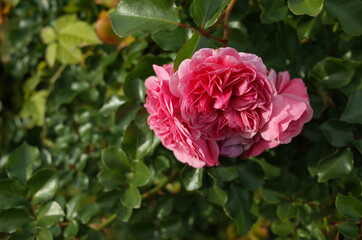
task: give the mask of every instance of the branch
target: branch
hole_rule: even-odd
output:
[[[234,6],[236,2],[236,0],[231,0],[225,11],[224,24],[224,34],[222,40],[223,38],[224,43],[224,47],[226,47],[228,43],[229,39],[230,29],[229,31],[228,26],[230,18],[231,13]]]

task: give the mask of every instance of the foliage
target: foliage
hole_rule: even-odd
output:
[[[1,74],[0,103],[0,238],[12,240],[21,239],[254,239],[336,239],[342,235],[347,239],[357,239],[361,237],[362,204],[361,199],[362,175],[361,104],[362,98],[362,0],[252,0],[248,1],[206,0],[148,0],[122,0],[116,8],[117,1],[55,0],[5,0],[0,3]],[[228,45],[240,51],[251,52],[263,58],[265,65],[278,71],[287,69],[293,77],[301,77],[307,85],[315,117],[291,143],[268,151],[258,157],[246,160],[223,158],[220,166],[195,170],[181,164],[163,147],[147,126],[147,114],[143,107],[145,97],[144,80],[153,74],[152,66],[175,62],[175,67],[200,47],[220,47]],[[111,21],[115,31],[121,38],[117,39],[111,31]]]

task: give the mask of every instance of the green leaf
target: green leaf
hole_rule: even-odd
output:
[[[97,36],[95,31],[88,23],[81,21],[77,21],[77,22],[64,26],[59,32],[58,30],[60,40],[66,43],[70,46],[82,46],[92,44],[97,44],[101,43]]]
[[[119,188],[123,183],[124,180],[126,176],[125,174],[122,174],[123,169],[101,169],[97,176],[98,180],[105,188],[107,190]]]
[[[82,53],[80,49],[78,47],[69,45],[66,43],[60,40],[57,46],[57,52],[56,54],[57,58],[61,63],[66,64],[75,64],[80,62],[82,58]]]
[[[25,190],[23,186],[19,184],[17,180],[11,179],[1,179],[0,182],[0,209],[6,209],[12,207],[21,205],[25,203],[26,201]]]
[[[357,91],[349,97],[347,105],[342,114],[340,119],[343,121],[350,123],[353,123],[362,124],[362,111],[361,107],[362,97],[362,91]]]
[[[65,239],[71,239],[76,236],[79,230],[79,225],[77,221],[73,220],[65,229],[63,235]]]
[[[296,210],[292,203],[288,202],[283,202],[279,204],[277,208],[277,216],[282,220],[287,220],[291,218],[295,217],[296,213]]]
[[[214,24],[215,24],[217,20],[220,16],[226,6],[230,1],[231,0],[195,0],[192,2],[191,9],[191,13],[194,21],[201,29],[205,29],[210,27]]]
[[[256,218],[250,211],[253,201],[251,192],[243,188],[241,188],[234,184],[229,186],[228,192],[227,201],[225,205],[225,211],[228,216],[233,220],[236,226],[238,232],[242,235],[246,235],[256,221]]]
[[[174,63],[174,67],[175,71],[177,70],[182,61],[183,61],[188,58],[191,58],[193,54],[197,48],[201,38],[201,36],[198,32],[194,32],[192,37],[188,40],[178,52]]]
[[[353,168],[353,155],[350,149],[349,149],[344,150],[337,153],[327,157],[321,160],[318,165],[317,168],[318,181],[323,182],[333,178],[343,177],[349,175]]]
[[[32,198],[33,204],[38,204],[39,202],[43,202],[48,200],[52,198],[57,190],[57,186],[58,180],[57,178],[53,178],[57,172],[53,169],[42,169],[34,174],[28,181],[27,183],[28,191],[28,195],[33,198],[33,200]]]
[[[272,0],[274,1],[266,0],[258,0],[259,5],[262,11],[260,17],[261,22],[264,24],[269,24],[283,20],[287,17],[288,9],[287,5],[286,5],[284,0]]]
[[[157,138],[149,128],[148,126],[147,126],[143,128],[139,128],[136,123],[132,122],[127,128],[124,134],[122,141],[122,148],[133,158],[137,159],[141,159],[145,156],[152,152],[158,143]]]
[[[79,211],[81,206],[81,202],[84,198],[84,196],[83,194],[80,194],[76,195],[67,202],[66,207],[66,217],[68,220],[72,220],[78,217]]]
[[[89,223],[92,218],[101,211],[101,208],[99,204],[95,203],[96,204],[92,204],[84,206],[81,211],[79,218],[82,223],[85,224]]]
[[[280,202],[282,200],[283,196],[283,194],[277,191],[263,187],[260,189],[260,193],[262,197],[266,202],[275,204]]]
[[[234,180],[237,176],[238,178],[238,172],[234,165],[229,166],[221,165],[220,166],[208,169],[208,174],[212,177],[218,181],[222,181],[226,182]]]
[[[202,191],[205,196],[209,201],[222,207],[224,207],[227,199],[227,195],[225,191],[218,187],[216,183],[215,182],[212,186],[205,188],[202,189]]]
[[[153,54],[148,54],[144,56],[143,56],[131,73],[129,74],[127,78],[131,80],[136,79],[134,78],[144,79],[152,75],[154,75],[154,70],[152,66],[155,65],[162,66],[162,65],[170,62],[170,60],[171,59],[162,57],[151,55]],[[140,95],[144,95],[143,89],[141,92],[139,89],[135,88],[138,91],[134,91],[135,96],[130,96],[130,94],[126,95],[132,99],[132,98],[137,97],[136,99],[143,101],[145,97]]]
[[[124,88],[124,92],[126,97],[130,99],[133,99],[138,100],[142,102],[144,102],[145,92],[144,82],[140,79],[138,78],[132,79],[134,78],[127,78],[125,81]]]
[[[108,99],[105,103],[100,110],[100,113],[104,115],[104,116],[108,116],[111,113],[116,112],[116,111],[119,107],[125,103],[126,103],[126,100],[116,95],[114,95]]]
[[[117,217],[122,221],[124,222],[128,222],[132,215],[133,209],[132,207],[127,207],[121,204],[119,204],[116,210]]]
[[[53,240],[53,238],[51,232],[47,229],[43,228],[41,229],[40,230],[38,234],[37,239],[38,240]]]
[[[328,57],[314,65],[310,73],[310,77],[315,80],[318,85],[327,89],[337,89],[342,87],[350,83],[355,73],[355,70],[358,65],[354,62],[347,60],[340,59],[331,57]]]
[[[338,231],[342,233],[345,237],[352,239],[358,239],[359,235],[358,228],[355,223],[343,223],[339,225],[338,226]]]
[[[25,184],[25,183],[30,177],[32,173],[33,167],[33,165],[35,161],[39,156],[39,152],[37,148],[29,145],[27,143],[23,143],[23,144],[12,152],[10,154],[9,159],[7,165],[7,170],[9,178],[17,179],[20,183]]]
[[[64,213],[61,207],[57,202],[53,201],[39,207],[36,212],[36,220],[37,226],[47,228],[57,223],[64,217]]]
[[[152,34],[152,38],[163,50],[168,51],[178,51],[182,46],[188,39],[188,33],[190,32],[189,29],[182,27],[178,27],[173,31],[162,31]]]
[[[247,161],[245,162],[236,166],[239,176],[240,177],[235,180],[239,183],[251,190],[254,190],[260,186],[264,183],[264,173],[261,166],[255,161]]]
[[[101,153],[101,159],[102,161],[109,169],[118,171],[122,173],[126,173],[130,171],[132,165],[130,160],[126,154],[123,150],[119,148],[109,147],[110,148],[103,149]]]
[[[346,196],[339,194],[338,193],[335,204],[337,209],[342,215],[351,220],[356,222],[360,220],[361,217],[362,219],[362,205],[361,201],[352,196]]]
[[[179,22],[178,12],[173,2],[166,0],[151,0],[147,1],[133,0],[122,0],[118,5],[116,10],[110,14],[113,30],[114,28],[115,33],[121,37],[125,37],[133,34],[139,32],[145,32],[152,33],[161,30],[167,29],[171,30],[176,28]]]
[[[264,172],[265,177],[263,177],[267,180],[272,179],[279,177],[281,173],[281,169],[278,167],[269,163],[263,159],[257,159],[256,161],[259,163],[262,168]]]
[[[336,16],[341,24],[343,30],[347,33],[353,35],[362,35],[362,2],[359,0],[325,0],[325,8],[326,12],[332,15]]]
[[[52,27],[45,27],[41,30],[40,34],[41,38],[43,42],[43,43],[48,44],[52,43],[56,40],[57,36],[56,33]]]
[[[125,207],[134,208],[139,208],[141,205],[141,201],[142,201],[140,192],[139,192],[138,188],[132,185],[129,186],[129,187],[124,193],[121,198],[121,201]]]
[[[29,98],[25,100],[23,107],[21,110],[20,115],[23,119],[24,118],[31,120],[29,124],[31,127],[35,125],[38,126],[43,126],[45,121],[45,117],[46,103],[49,93],[49,90],[40,90],[36,92],[33,92]]]
[[[47,46],[45,56],[46,61],[51,69],[55,64],[55,63],[57,56],[57,52],[58,44],[56,43],[52,43]]]
[[[128,101],[117,109],[115,122],[124,132],[129,125],[135,118],[136,115],[140,108],[139,105],[139,103],[135,103],[131,101]]]
[[[322,11],[324,0],[288,0],[288,6],[291,11],[296,15],[300,15],[307,14],[307,15],[315,17],[316,16]]]
[[[331,144],[332,145],[336,147],[341,147],[346,146],[350,144],[350,142],[354,140],[354,136],[352,131],[352,127],[348,124],[338,120],[328,120],[320,126],[320,128],[325,135],[327,139]]]
[[[66,27],[77,22],[78,20],[76,15],[74,14],[70,14],[72,15],[65,15],[60,17],[56,20],[54,28],[59,33]]]
[[[138,161],[134,166],[134,175],[132,181],[131,179],[131,184],[138,187],[147,184],[151,177],[150,172],[146,165],[145,165],[143,161]]]
[[[30,221],[30,217],[28,213],[25,211],[21,209],[17,209],[13,208],[15,209],[8,209],[1,212],[0,213],[0,232],[11,233],[12,233],[19,229],[25,224]]]
[[[197,168],[187,167],[187,166],[183,169],[182,174],[182,181],[187,191],[191,191],[196,190],[202,187],[203,173],[203,168]]]
[[[271,227],[272,232],[277,235],[285,237],[291,234],[295,231],[294,228],[294,224],[288,221],[285,221],[281,222],[273,222],[272,226]]]

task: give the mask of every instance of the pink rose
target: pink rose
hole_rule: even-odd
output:
[[[311,120],[313,115],[313,111],[310,105],[308,95],[303,80],[299,78],[290,80],[290,76],[288,72],[281,72],[277,75],[275,71],[272,69],[269,74],[268,78],[274,83],[277,91],[277,95],[273,102],[273,108],[271,116],[268,122],[261,128],[259,133],[254,138],[254,142],[250,150],[244,154],[244,157],[256,156],[263,152],[266,149],[272,148],[282,144],[289,143],[293,137],[297,136],[302,130],[303,125]]]
[[[171,94],[169,84],[170,77],[173,73],[173,69],[171,65],[165,65],[161,67],[154,65],[154,69],[156,73],[157,77],[152,76],[147,79],[145,83],[147,90],[147,97],[145,106],[149,114],[148,123],[150,127],[155,133],[165,147],[174,152],[175,157],[180,161],[196,168],[207,166],[211,166],[218,165],[219,148],[215,140],[205,140],[201,135],[199,130],[191,128],[185,123],[180,114],[180,108],[179,99]]]
[[[181,116],[189,126],[200,131],[203,139],[222,141],[229,138],[233,139],[238,138],[249,139],[256,135],[261,128],[268,122],[272,111],[272,102],[275,96],[275,90],[273,85],[267,77],[267,70],[260,58],[253,54],[239,53],[234,48],[227,48],[213,49],[205,48],[196,52],[191,59],[184,60],[180,65],[178,71],[171,76],[170,83],[171,93],[180,99]],[[223,150],[223,155],[231,156]],[[236,155],[236,152],[230,155]]]

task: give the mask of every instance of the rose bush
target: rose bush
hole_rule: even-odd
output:
[[[218,158],[219,154],[230,157],[236,157],[242,154],[246,157],[259,155],[266,149],[274,147],[282,143],[289,143],[291,139],[300,133],[304,124],[311,119],[313,112],[310,105],[305,85],[301,79],[295,79],[291,80],[288,72],[279,73],[278,78],[274,70],[268,71],[261,58],[253,54],[238,52],[232,48],[227,47],[216,49],[205,48],[199,50],[189,59],[184,60],[180,65],[178,70],[174,72],[171,65],[154,66],[157,77],[149,77],[145,83],[148,96],[145,106],[150,115],[148,123],[162,142],[165,147],[173,151],[177,159],[194,167],[213,166],[219,164]]]

